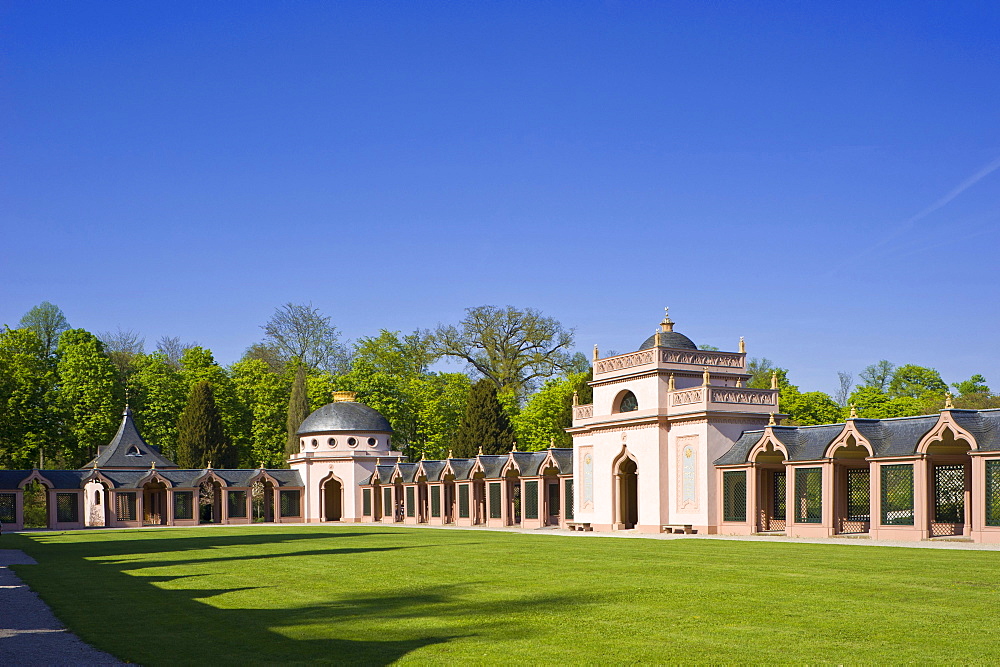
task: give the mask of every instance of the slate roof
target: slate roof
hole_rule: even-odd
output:
[[[106,445],[98,448],[98,455],[83,467],[90,468],[95,465],[100,468],[138,468],[149,467],[151,462],[155,462],[158,468],[177,468],[176,464],[163,456],[158,447],[147,444],[139,433],[134,421],[131,409],[126,405],[119,428],[112,440]]]
[[[419,463],[411,463],[399,462],[397,465],[401,479],[403,483],[414,483],[416,473],[419,467]]]
[[[0,470],[0,489],[5,490],[15,490],[19,488],[22,481],[32,474],[32,470]]]
[[[571,474],[573,471],[573,448],[551,448],[550,451],[561,474]]]
[[[685,335],[678,332],[669,331],[671,332],[659,332],[660,343],[658,347],[671,348],[690,349],[694,350],[698,349],[694,342]],[[656,333],[647,338],[638,349],[639,351],[652,348],[655,344]]]
[[[936,426],[940,415],[924,415],[920,416],[885,419],[852,419],[859,433],[871,443],[875,458],[887,458],[914,454],[921,439]],[[815,426],[771,426],[775,437],[788,449],[788,461],[805,461],[823,458],[827,448],[842,432],[845,427],[843,423]],[[1000,409],[985,410],[950,410],[951,415],[960,426],[972,434],[980,451],[1000,451]],[[748,454],[764,435],[764,430],[744,431],[728,451],[715,461],[715,465],[735,465],[746,463]]]
[[[441,478],[441,474],[445,467],[445,461],[437,460],[423,460],[420,464],[425,475],[428,481],[439,481]]]
[[[517,466],[521,476],[534,476],[539,474],[539,468],[546,458],[546,451],[538,452],[512,452],[512,456]]]
[[[448,460],[456,480],[466,480],[470,478],[470,473],[475,464],[475,459],[465,459],[453,458]]]
[[[310,414],[302,423],[297,431],[300,435],[304,434],[337,431],[382,432],[392,434],[392,429],[387,419],[377,411],[360,403],[348,401],[330,403],[323,406]]]
[[[483,455],[478,458],[483,467],[485,479],[498,479],[502,477],[502,470],[509,457],[506,455]]]

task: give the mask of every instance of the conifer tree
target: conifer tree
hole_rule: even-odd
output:
[[[299,427],[309,414],[309,404],[307,391],[305,366],[300,364],[298,368],[292,385],[286,421],[287,437],[285,451],[286,456],[291,456],[299,452],[299,439],[297,433]]]
[[[464,416],[460,422],[453,441],[453,456],[461,458],[475,457],[480,446],[485,454],[502,454],[511,450],[514,440],[514,432],[509,419],[498,398],[495,384],[487,379],[481,379],[472,386]]]
[[[187,403],[181,414],[178,425],[177,464],[184,468],[204,468],[210,461],[215,468],[235,468],[238,464],[236,451],[224,431],[219,413],[215,403],[213,390],[210,382],[202,381],[192,386]]]

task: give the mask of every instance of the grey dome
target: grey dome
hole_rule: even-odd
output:
[[[659,333],[660,343],[660,347],[687,349],[695,350],[698,349],[694,342],[686,336],[677,332],[669,331]],[[655,344],[656,333],[647,338],[638,349],[643,350],[653,348]]]
[[[297,433],[302,434],[336,431],[352,431],[393,433],[391,426],[384,416],[377,411],[360,403],[344,401],[327,404],[311,413],[301,424]]]

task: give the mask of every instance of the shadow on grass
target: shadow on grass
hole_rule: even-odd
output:
[[[341,538],[379,538],[392,533],[322,532],[309,531],[256,534],[221,534],[212,529],[211,534],[163,536],[141,531],[133,538],[121,533],[110,539],[59,540],[57,536],[4,536],[3,547],[21,548],[36,558],[39,566],[16,566],[17,573],[50,604],[59,618],[86,641],[123,659],[144,664],[347,662],[379,665],[393,662],[418,649],[474,635],[499,635],[515,622],[502,609],[530,609],[534,613],[559,610],[585,601],[558,595],[510,595],[499,610],[487,608],[481,596],[470,592],[475,582],[438,584],[387,592],[359,593],[357,586],[333,587],[328,601],[309,586],[328,577],[350,577],[352,568],[384,567],[387,580],[393,578],[393,569],[381,554],[400,549],[438,549],[438,545],[387,544],[338,546]],[[267,576],[267,558],[305,557],[305,568],[280,572],[285,578]],[[251,568],[266,568],[257,585],[190,587],[203,576],[243,581],[256,577]],[[153,568],[198,566],[200,572],[149,576],[133,572]],[[332,538],[335,545],[328,549],[286,549],[300,541]],[[186,551],[220,549],[218,557],[183,558]],[[226,547],[258,546],[252,553],[233,555]],[[224,566],[204,573],[214,563]]]

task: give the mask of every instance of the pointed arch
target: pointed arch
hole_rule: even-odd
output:
[[[863,448],[869,457],[874,456],[874,449],[871,443],[860,431],[852,419],[845,423],[844,427],[841,431],[830,443],[824,450],[824,457],[829,458],[834,458],[839,450],[851,450],[859,448]]]
[[[325,522],[337,522],[342,520],[344,513],[344,504],[345,486],[342,479],[331,470],[319,480],[320,515]]]
[[[787,448],[769,429],[751,449],[747,456],[747,461],[754,462],[760,454],[776,453],[780,453],[786,461],[789,457]]]
[[[959,425],[949,411],[945,410],[940,413],[938,420],[934,427],[923,436],[917,444],[916,452],[926,454],[931,446],[940,442],[957,442],[962,439],[969,445],[968,450],[978,450],[978,444],[974,436],[968,431]]]

